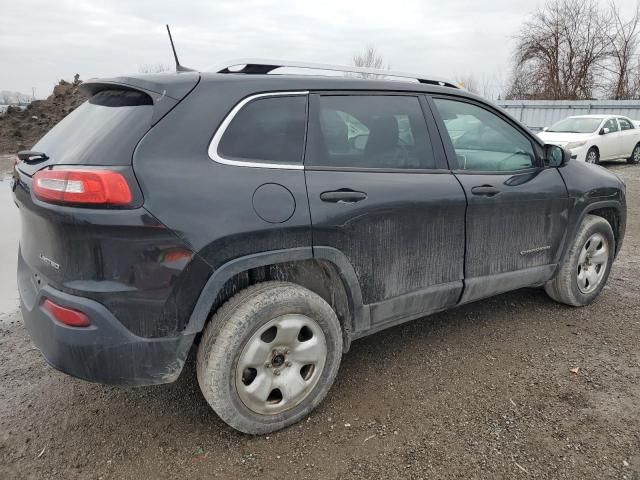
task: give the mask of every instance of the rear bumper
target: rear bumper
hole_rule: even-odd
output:
[[[40,285],[20,255],[18,270],[18,282],[21,308],[24,322],[34,344],[53,367],[67,374],[87,380],[101,383],[138,386],[167,383],[177,380],[196,334],[162,338],[147,338],[136,336],[128,330],[101,304],[89,299],[64,293],[47,285]],[[79,310],[87,314],[91,321],[91,326],[83,328],[69,327],[55,320],[42,306],[45,297],[60,305]]]

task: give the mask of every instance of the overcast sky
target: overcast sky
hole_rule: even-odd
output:
[[[0,9],[0,90],[15,90],[30,94],[34,87],[37,97],[46,97],[60,78],[70,79],[78,72],[82,79],[138,72],[142,64],[173,64],[164,24],[170,24],[182,64],[200,69],[237,57],[262,57],[345,64],[368,44],[374,45],[394,70],[428,73],[455,79],[470,73],[495,85],[507,81],[514,35],[528,14],[544,3],[540,0],[459,0],[447,2],[440,0],[403,0],[378,2],[373,0],[327,0],[308,2],[301,0],[194,0],[190,1],[132,0],[18,0],[4,2]],[[615,0],[625,10],[630,10],[636,0]]]

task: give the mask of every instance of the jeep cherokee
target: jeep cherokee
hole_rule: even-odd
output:
[[[401,323],[507,291],[541,285],[552,299],[573,306],[587,306],[601,293],[624,236],[626,218],[625,185],[616,175],[598,166],[577,162],[558,146],[547,145],[502,110],[448,82],[384,71],[255,61],[216,70],[90,80],[81,86],[89,98],[29,150],[19,153],[12,186],[22,221],[18,274],[22,314],[32,340],[53,367],[80,378],[109,384],[144,385],[172,382],[179,376],[189,352],[197,349],[197,377],[206,401],[227,424],[245,433],[261,434],[298,422],[322,401],[335,379],[342,356],[353,340]],[[365,78],[277,73],[280,66],[340,70],[379,77]]]

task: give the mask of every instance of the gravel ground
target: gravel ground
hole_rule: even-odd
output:
[[[225,426],[206,405],[199,391],[192,361],[175,384],[140,389],[107,387],[71,378],[48,367],[25,333],[19,314],[12,312],[0,317],[0,478],[251,478],[449,478],[640,479],[640,167],[609,163],[628,183],[629,219],[624,248],[614,266],[607,288],[593,305],[580,309],[561,306],[547,298],[542,290],[524,289],[406,324],[355,342],[345,357],[337,381],[324,403],[304,422],[271,436],[253,437],[242,435]]]

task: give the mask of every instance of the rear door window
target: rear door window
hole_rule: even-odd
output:
[[[634,129],[634,127],[632,123],[628,120],[624,118],[618,118],[618,121],[622,130],[629,130]]]
[[[316,116],[310,123],[310,132],[313,136],[312,146],[309,150],[307,164],[324,167],[398,169],[428,169],[435,168],[435,161],[424,116],[418,98],[413,96],[391,95],[319,95]]]
[[[258,163],[287,164],[301,164],[303,155],[306,124],[306,114],[307,96],[299,96],[266,97],[254,99],[244,106],[233,118],[224,132],[218,145],[217,152],[219,156],[225,159]]]

